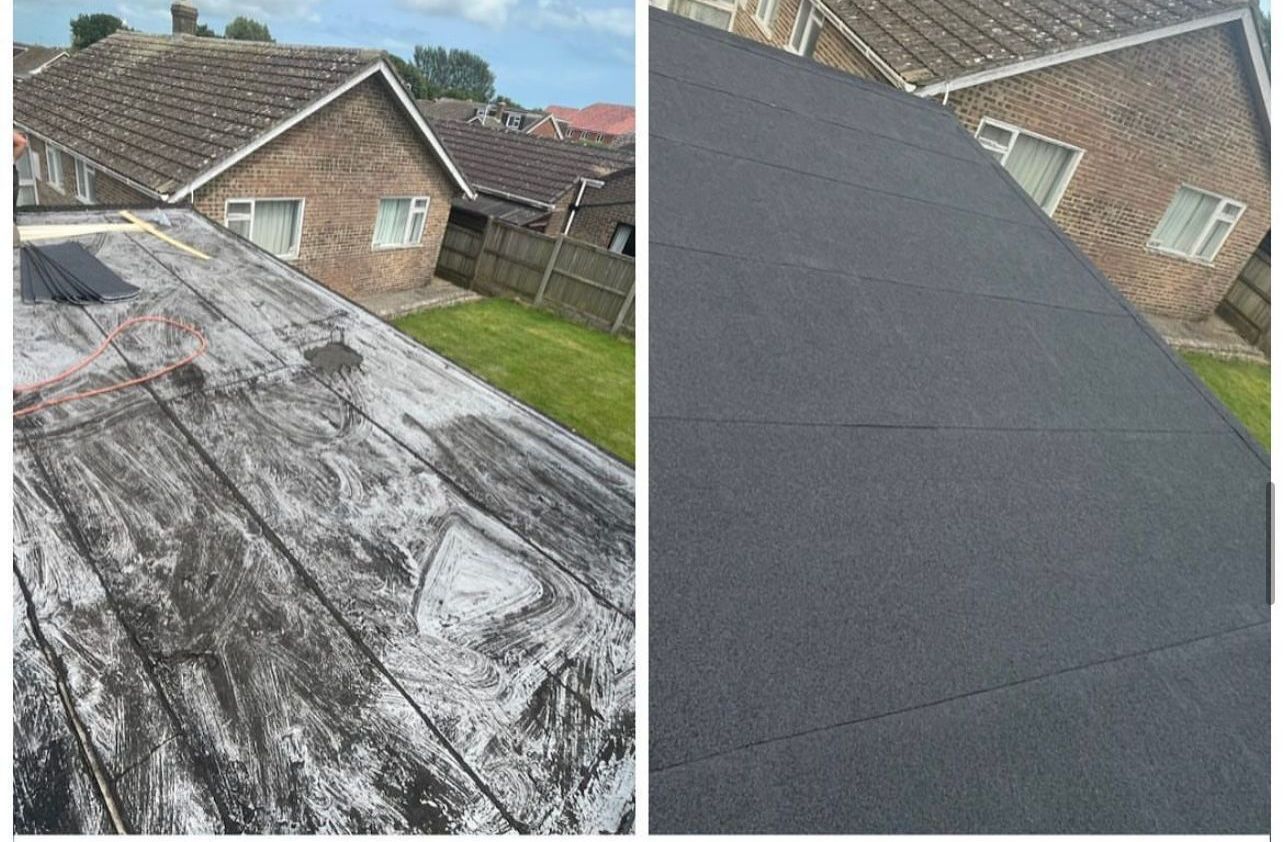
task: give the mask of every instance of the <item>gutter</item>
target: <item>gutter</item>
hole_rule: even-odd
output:
[[[581,204],[585,190],[590,185],[596,188],[600,188],[604,186],[604,181],[582,177],[580,178],[581,184],[580,189],[575,200],[571,205],[565,224],[561,233],[565,234],[569,232],[570,227]]]
[[[479,192],[495,196],[512,201],[538,208],[551,211],[555,209],[555,205],[514,194],[498,189],[477,185],[475,189]]]
[[[135,181],[110,168],[100,165],[97,161],[82,154],[76,152],[66,145],[59,143],[15,120],[14,125],[21,131],[39,139],[48,146],[52,146],[64,151],[73,157],[84,161],[88,164],[97,172],[101,172],[137,191],[151,198],[167,203],[172,203],[170,197]]]
[[[814,4],[829,21],[833,23],[849,42],[851,42],[864,57],[897,88],[906,92],[916,92],[916,86],[906,80],[898,73],[852,30],[840,16],[830,8],[825,0],[820,0]]]

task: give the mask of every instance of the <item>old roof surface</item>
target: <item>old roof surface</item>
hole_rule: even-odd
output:
[[[566,122],[574,129],[614,135],[623,135],[635,132],[635,106],[606,103],[595,103],[582,109],[564,106],[550,105],[545,111]]]
[[[446,98],[434,100],[416,100],[416,104],[425,118],[433,119],[467,121],[475,115],[477,110],[488,103]]]
[[[941,106],[662,12],[651,12],[650,828],[655,832],[1267,832],[1269,828],[1268,468],[1266,454],[1073,244]]]
[[[118,32],[52,66],[14,91],[15,122],[158,194],[169,194],[282,121],[331,91],[381,58],[377,51],[250,42],[188,36],[161,36]]]
[[[433,129],[473,186],[481,192],[501,191],[509,196],[552,205],[581,178],[599,178],[611,172],[634,165],[632,155],[618,151],[510,132],[498,132],[482,126],[452,121],[433,121]]]
[[[208,338],[208,351],[196,363],[152,384],[65,404],[15,421],[15,825],[19,832],[111,830],[110,803],[130,832],[153,833],[615,831],[630,821],[633,774],[633,471],[565,429],[491,387],[192,210],[143,213],[169,236],[212,256],[203,262],[148,234],[116,231],[77,239],[142,292],[130,302],[85,307],[14,304],[14,378],[21,383],[46,377],[87,353],[128,316],[164,315],[195,326]],[[186,355],[194,340],[154,324],[122,336],[107,353],[51,397],[120,381]],[[18,225],[121,221],[114,213],[20,213]],[[64,689],[109,787],[100,790],[61,706]]]
[[[909,83],[920,85],[1198,19],[1222,11],[1246,7],[1243,0],[1007,0],[822,0],[850,29]]]
[[[48,63],[68,54],[67,47],[49,47],[37,45],[25,45],[20,52],[15,52],[13,60],[13,67],[14,75],[19,78],[25,78],[45,67]]]

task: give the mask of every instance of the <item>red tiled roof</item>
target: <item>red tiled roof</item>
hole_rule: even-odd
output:
[[[573,129],[595,132],[611,135],[631,134],[635,132],[635,110],[633,106],[604,103],[595,103],[585,108],[579,109],[563,106],[551,105],[545,110],[554,116],[569,123]]]

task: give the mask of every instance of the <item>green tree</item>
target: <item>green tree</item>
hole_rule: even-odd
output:
[[[267,42],[273,42],[268,26],[253,19],[242,16],[238,16],[225,27],[224,37],[228,39]]]
[[[70,21],[73,50],[83,49],[119,30],[128,30],[121,19],[113,15],[105,13],[80,14]]]
[[[205,37],[216,38],[220,37],[214,30],[205,24],[199,23],[196,28],[195,34],[199,37]]]
[[[403,80],[409,87],[412,97],[416,99],[436,99],[437,93],[417,66],[391,53],[384,53]]]
[[[414,52],[414,64],[426,78],[430,86],[438,95],[478,101],[490,101],[494,96],[495,75],[481,56],[466,50],[435,47],[416,46]]]

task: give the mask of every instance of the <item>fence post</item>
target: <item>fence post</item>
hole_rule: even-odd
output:
[[[556,241],[542,277],[539,288],[534,300],[534,305],[538,307],[541,303],[549,281],[556,265],[565,236],[564,234],[559,234]]]
[[[480,268],[486,249],[487,243],[490,237],[493,224],[493,217],[487,216],[484,230],[483,231],[478,250],[474,258],[474,264],[469,283],[469,290],[473,290],[475,285],[476,278]]]
[[[635,276],[628,292],[618,312],[611,329],[611,334],[616,335],[621,327],[626,314],[633,301],[636,287],[636,267],[635,270]]]

